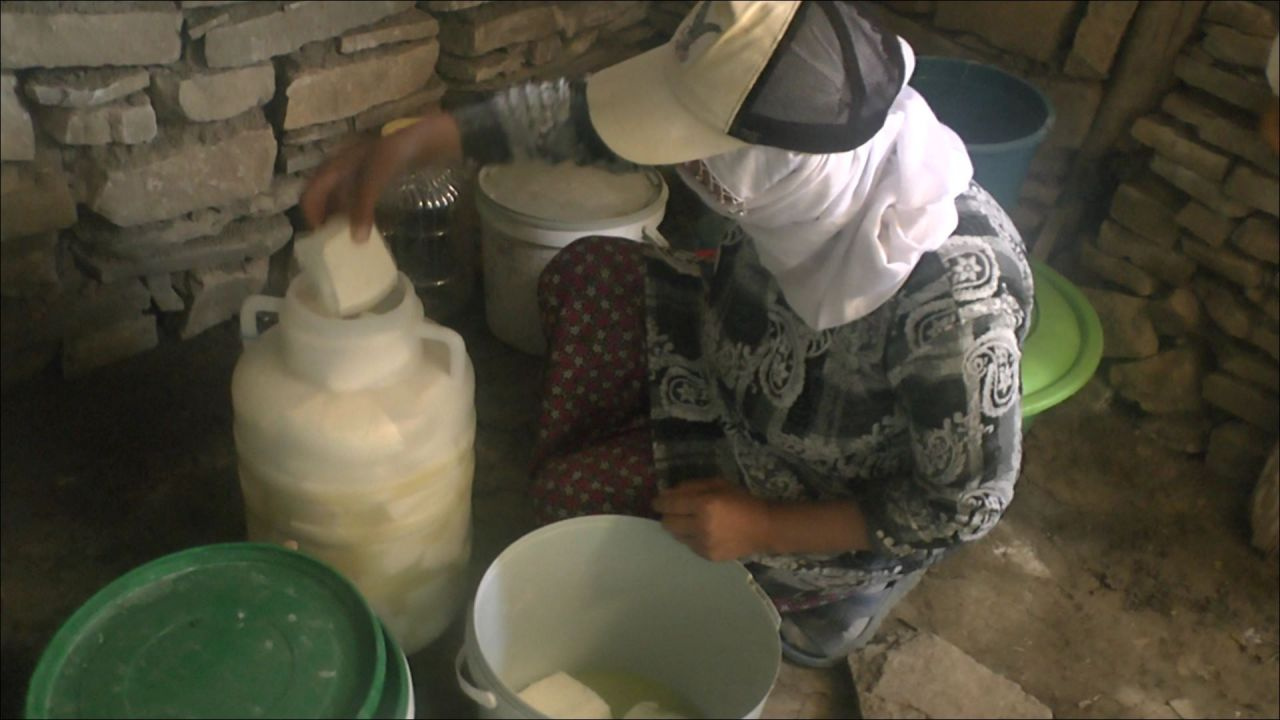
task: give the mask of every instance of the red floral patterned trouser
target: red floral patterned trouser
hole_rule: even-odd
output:
[[[648,418],[644,257],[640,244],[616,238],[594,237],[577,240],[555,256],[541,275],[537,294],[549,350],[535,448],[532,493],[536,519],[544,524],[576,516],[606,513],[658,517],[650,508],[657,488]]]

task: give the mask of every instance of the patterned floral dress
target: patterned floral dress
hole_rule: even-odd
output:
[[[540,425],[534,497],[543,521],[605,511],[653,516],[649,504],[658,486],[715,475],[735,479],[758,497],[774,500],[854,499],[866,516],[873,549],[827,554],[756,556],[744,560],[784,613],[804,611],[874,590],[936,562],[954,548],[989,532],[1010,504],[1021,460],[1019,349],[1030,325],[1033,285],[1022,242],[1007,216],[987,192],[974,183],[957,201],[960,225],[939,249],[924,255],[898,294],[870,314],[842,326],[816,332],[797,316],[758,259],[753,239],[728,220],[712,242],[720,248],[712,267],[687,255],[614,239],[582,239],[558,255],[541,277],[540,300],[550,349]],[[527,157],[627,166],[611,154],[591,129],[581,83],[559,82],[519,86],[458,113],[467,154],[484,163]]]

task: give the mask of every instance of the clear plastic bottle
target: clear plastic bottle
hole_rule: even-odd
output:
[[[428,316],[439,322],[449,318],[465,306],[474,290],[475,252],[471,242],[456,229],[461,169],[433,166],[411,172],[390,186],[381,197],[375,212],[375,221],[385,237],[400,270],[410,278]],[[399,130],[414,120],[400,120],[383,127],[383,136]]]

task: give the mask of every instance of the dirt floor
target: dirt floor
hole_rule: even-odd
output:
[[[937,633],[1046,703],[1058,717],[1178,717],[1170,700],[1184,713],[1213,717],[1277,717],[1280,709],[1277,567],[1254,554],[1245,543],[1245,489],[1206,477],[1199,466],[1136,435],[1128,417],[1083,395],[1041,418],[1029,432],[1019,493],[1005,521],[985,540],[956,554],[929,574],[890,621]],[[234,328],[226,324],[184,344],[171,344],[73,383],[44,377],[4,395],[0,417],[0,488],[3,668],[0,715],[18,715],[32,667],[50,636],[74,609],[115,576],[154,557],[192,546],[244,537],[232,435],[229,379],[240,348]],[[500,550],[532,527],[524,489],[540,363],[503,347],[486,332],[477,307],[457,322],[477,367],[478,423],[473,581]],[[847,668],[824,672],[785,667],[765,712],[768,717],[851,717],[857,709]],[[440,641],[411,658],[421,717],[460,717],[474,710],[454,688],[452,659],[462,641],[458,623]]]

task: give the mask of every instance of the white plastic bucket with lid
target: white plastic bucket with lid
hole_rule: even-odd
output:
[[[465,643],[457,659],[458,683],[479,706],[482,718],[544,718],[517,696],[520,689],[561,670],[573,676],[600,673],[633,674],[669,689],[695,707],[703,717],[758,718],[780,668],[779,613],[741,563],[706,561],[673,538],[656,521],[616,515],[598,515],[557,522],[526,535],[501,553],[483,575],[468,614]],[[630,708],[614,707],[613,717],[621,717]]]
[[[477,204],[482,234],[486,316],[491,332],[502,341],[530,354],[544,354],[545,348],[536,296],[538,278],[549,261],[560,250],[578,238],[594,235],[613,236],[639,241],[647,235],[658,238],[657,228],[664,216],[669,189],[656,169],[617,174],[601,168],[562,163],[523,162],[485,167],[479,173]]]

